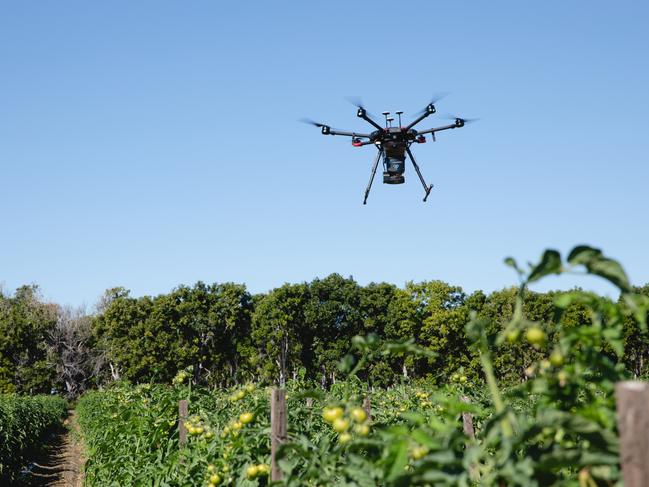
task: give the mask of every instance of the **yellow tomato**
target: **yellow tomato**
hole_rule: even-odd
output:
[[[239,420],[243,425],[251,423],[254,419],[254,414],[250,412],[245,412],[239,416]]]
[[[350,414],[353,420],[358,423],[363,423],[367,418],[367,414],[365,410],[362,408],[358,407],[353,409]]]
[[[340,407],[325,407],[322,415],[324,420],[329,423],[333,423],[337,419],[341,418],[344,413],[343,409]]]
[[[413,448],[411,452],[411,455],[413,459],[418,460],[422,458],[428,454],[428,448],[424,446],[418,446],[414,448]]]
[[[369,425],[365,424],[359,424],[354,427],[354,431],[360,436],[368,436],[370,429]]]
[[[352,439],[352,435],[346,432],[341,434],[340,434],[338,438],[339,443],[344,444],[349,443]]]
[[[349,427],[349,421],[343,418],[339,418],[335,419],[332,426],[333,426],[334,431],[341,433],[347,431]]]
[[[259,473],[258,468],[256,465],[249,465],[246,470],[246,474],[247,478],[251,480],[257,477],[258,473]]]

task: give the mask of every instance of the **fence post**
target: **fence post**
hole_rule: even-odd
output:
[[[179,425],[179,444],[182,448],[187,442],[187,429],[185,423],[188,418],[188,400],[180,400],[178,405]]]
[[[472,415],[466,411],[462,413],[463,426],[463,430],[466,436],[468,437],[473,441],[475,441],[475,433],[473,424]],[[467,396],[461,396],[460,398],[461,402],[469,404],[470,400]]]
[[[373,419],[372,418],[371,411],[371,405],[370,396],[368,395],[364,397],[363,404],[363,408],[365,411],[369,420]]]
[[[615,384],[617,418],[620,437],[620,460],[625,487],[639,487],[649,485],[649,384],[638,381],[626,381]]]
[[[273,388],[271,394],[271,481],[281,480],[281,472],[277,463],[276,457],[279,446],[287,440],[287,414],[285,390],[276,388]]]

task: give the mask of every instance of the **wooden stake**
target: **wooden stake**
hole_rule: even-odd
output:
[[[473,424],[472,415],[466,411],[462,413],[463,426],[463,430],[466,436],[468,437],[473,441],[475,441],[475,433]],[[463,403],[467,403],[471,402],[467,396],[461,396],[460,399]]]
[[[637,381],[618,382],[615,387],[618,424],[620,436],[620,460],[625,487],[640,487],[649,485],[649,384]]]
[[[373,419],[372,418],[371,411],[371,404],[370,397],[366,396],[363,401],[363,408],[365,411],[369,420]]]
[[[271,394],[271,481],[276,481],[281,480],[282,476],[276,458],[277,452],[281,444],[285,442],[287,438],[287,414],[285,390],[281,389],[273,388]]]
[[[188,418],[188,400],[181,400],[178,407],[179,423],[179,444],[182,448],[187,442],[187,429],[185,423]]]

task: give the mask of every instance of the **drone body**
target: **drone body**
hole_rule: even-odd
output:
[[[348,136],[352,138],[352,146],[357,147],[368,145],[375,145],[378,151],[373,165],[370,179],[366,189],[363,204],[366,204],[371,187],[379,162],[383,159],[383,184],[402,184],[406,181],[404,176],[406,156],[410,159],[424,188],[425,194],[424,203],[428,197],[433,185],[427,185],[410,149],[412,143],[426,143],[425,134],[430,134],[435,142],[435,132],[463,127],[469,121],[461,118],[455,118],[454,123],[439,127],[418,131],[412,127],[437,111],[432,101],[416,119],[406,126],[401,125],[401,111],[395,112],[398,116],[398,127],[392,127],[393,118],[389,118],[389,112],[382,112],[386,119],[385,128],[381,126],[369,117],[367,112],[363,106],[357,104],[357,116],[363,119],[373,126],[376,130],[368,134],[334,130],[330,126],[308,120],[305,121],[321,128],[322,135],[333,135]]]

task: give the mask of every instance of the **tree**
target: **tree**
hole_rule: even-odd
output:
[[[631,314],[625,317],[623,328],[623,335],[625,350],[624,361],[626,365],[636,378],[641,377],[646,378],[649,372],[649,336],[646,331],[643,331],[637,319]],[[632,292],[649,297],[649,282],[643,286],[634,288]],[[622,303],[624,298],[620,297],[617,303]]]
[[[305,308],[305,328],[312,337],[313,341],[312,346],[311,360],[304,365],[314,374],[318,371],[322,385],[326,384],[328,380],[335,381],[335,374],[339,361],[349,350],[352,337],[363,332],[363,319],[360,309],[361,296],[358,284],[351,278],[344,278],[338,274],[332,274],[323,279],[314,279],[309,285],[309,298]]]
[[[310,333],[305,326],[304,309],[309,296],[308,286],[304,284],[286,284],[281,287],[274,289],[259,299],[252,318],[252,338],[260,356],[257,366],[258,372],[262,378],[283,385],[291,373],[295,375],[303,363],[303,353],[307,358],[310,353],[309,346],[309,339]]]
[[[180,369],[192,367],[194,371],[193,380],[198,383],[227,385],[237,381],[238,348],[247,342],[250,328],[251,298],[244,286],[231,283],[207,285],[199,281],[193,287],[179,286],[170,293],[153,297],[132,298],[121,288],[109,291],[109,299],[103,300],[103,311],[95,320],[95,332],[116,375],[138,382],[150,381],[169,382]]]
[[[50,361],[54,364],[56,371],[56,382],[65,386],[66,396],[70,399],[74,399],[86,390],[97,373],[98,366],[102,367],[95,357],[95,351],[93,347],[92,318],[81,309],[75,310],[69,307],[59,308],[56,324],[49,332],[49,343],[48,356]]]
[[[42,302],[36,285],[18,287],[13,297],[0,295],[0,392],[49,393],[54,383],[54,374],[47,361],[47,341],[49,333],[56,323],[58,307],[54,304]]]

